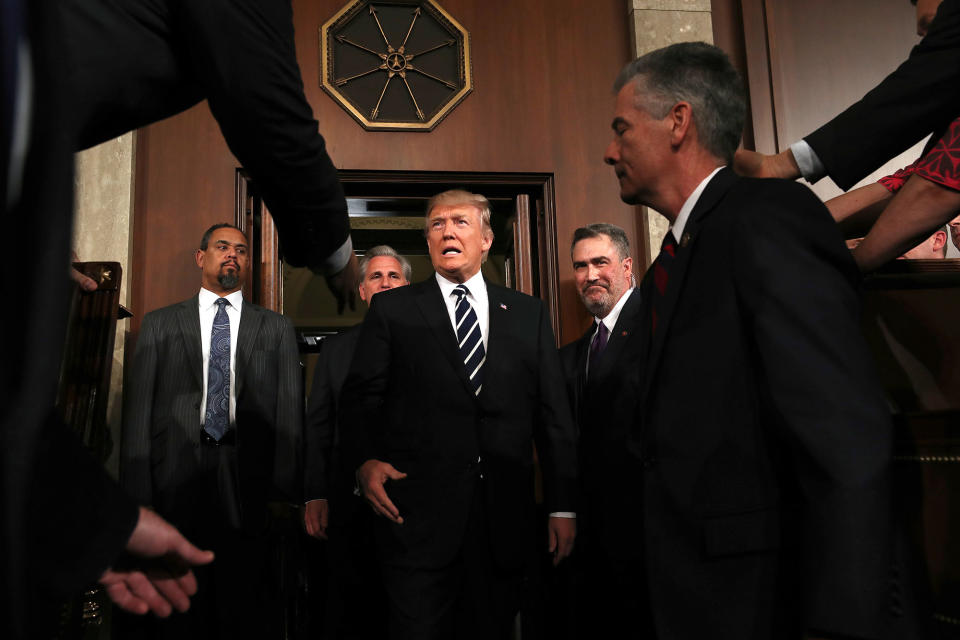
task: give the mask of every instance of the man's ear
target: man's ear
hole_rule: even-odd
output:
[[[689,102],[681,101],[675,104],[670,110],[667,116],[669,120],[671,135],[671,144],[676,147],[680,145],[690,134],[693,129],[693,114],[692,107]]]
[[[947,240],[947,236],[946,232],[942,230],[938,230],[933,236],[933,251],[941,251],[945,247]]]
[[[198,249],[195,256],[196,262],[198,267],[202,269],[204,260],[205,252],[202,250]]]

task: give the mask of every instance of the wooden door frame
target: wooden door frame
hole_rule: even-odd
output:
[[[530,241],[536,243],[538,278],[533,283],[532,260],[527,260],[524,267],[529,273],[528,282],[537,286],[537,295],[546,303],[555,335],[559,337],[560,323],[559,280],[554,175],[547,173],[411,171],[339,170],[338,175],[348,198],[379,192],[394,194],[400,188],[421,194],[425,192],[436,193],[453,188],[460,188],[492,198],[530,195],[529,217],[535,218],[537,233],[531,234]],[[245,171],[238,169],[236,176],[236,200],[235,223],[247,235],[253,249],[253,265],[247,287],[254,302],[278,311],[282,308],[282,288],[279,252],[275,228],[269,218],[258,226],[254,225],[254,207],[261,206]]]

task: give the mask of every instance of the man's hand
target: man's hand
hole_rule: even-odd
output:
[[[554,517],[548,517],[548,551],[553,554],[553,565],[556,566],[572,552],[576,535],[576,518]]]
[[[323,540],[327,540],[328,538],[326,531],[329,519],[329,502],[325,499],[315,499],[306,503],[304,511],[304,522],[306,531],[311,536]]]
[[[356,310],[357,285],[359,278],[359,267],[355,252],[351,252],[348,262],[340,272],[326,276],[327,285],[337,300],[337,307],[339,315],[343,313],[345,306],[349,305],[350,310]]]
[[[752,151],[741,149],[736,152],[733,163],[733,167],[736,173],[746,177],[796,179],[801,177],[801,172],[792,152],[788,149],[775,155],[767,155]]]
[[[397,524],[403,524],[403,519],[400,515],[398,510],[389,498],[384,488],[385,483],[389,480],[397,481],[407,477],[407,474],[397,470],[391,464],[377,460],[373,459],[367,461],[357,469],[356,476],[361,493],[376,513],[388,519]]]
[[[108,568],[99,579],[113,602],[125,611],[141,615],[151,611],[159,617],[168,617],[174,608],[182,612],[189,608],[189,598],[197,592],[197,582],[189,567],[210,563],[214,558],[213,552],[200,550],[183,537],[179,531],[154,512],[141,506],[138,522],[126,546],[127,553],[134,557],[125,559],[115,567]]]
[[[70,272],[71,279],[75,281],[80,289],[89,292],[97,290],[98,286],[97,282],[84,274],[74,267],[71,267]],[[72,262],[79,262],[76,252],[72,252]]]

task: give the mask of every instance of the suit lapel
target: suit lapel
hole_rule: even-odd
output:
[[[484,280],[487,289],[489,322],[484,373],[485,382],[478,397],[482,400],[492,394],[487,390],[495,386],[493,382],[498,379],[509,379],[508,372],[498,372],[497,368],[504,358],[502,351],[505,340],[501,337],[507,330],[507,325],[511,320],[510,309],[503,294],[505,290]]]
[[[639,338],[638,320],[641,307],[640,301],[641,297],[639,290],[634,290],[624,304],[613,330],[610,335],[604,352],[594,370],[589,371],[588,384],[601,380],[608,375],[614,369],[614,365],[626,354],[625,350],[628,343]],[[595,329],[591,327],[586,342],[584,361],[589,357],[589,351],[590,337]]]
[[[700,227],[705,218],[711,213],[737,179],[736,175],[730,169],[724,168],[719,171],[707,185],[689,216],[680,240],[676,256],[670,268],[669,281],[665,298],[661,306],[662,314],[658,317],[656,330],[653,334],[649,346],[645,379],[641,396],[641,402],[645,402],[652,381],[662,353],[664,343],[680,297],[682,292],[689,265],[696,248]],[[652,267],[644,279],[644,294],[652,295]],[[643,325],[649,335],[649,321]]]
[[[435,338],[441,351],[448,360],[471,397],[476,397],[467,377],[464,365],[457,347],[457,340],[449,319],[449,314],[435,276],[431,276],[414,298],[425,321]]]
[[[177,318],[180,332],[185,345],[185,350],[189,364],[189,368],[199,387],[203,389],[203,379],[202,345],[199,318],[199,296],[195,296],[181,303],[177,310]]]
[[[239,398],[244,386],[244,372],[248,363],[263,321],[263,315],[260,308],[244,300],[242,305],[236,349],[236,361],[235,366],[236,376],[236,397]]]

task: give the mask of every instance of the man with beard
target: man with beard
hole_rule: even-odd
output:
[[[576,625],[566,627],[575,630],[576,637],[616,635],[618,630],[630,627],[643,581],[636,579],[637,548],[623,534],[637,530],[630,522],[639,510],[624,508],[629,499],[630,478],[622,473],[633,468],[626,445],[637,392],[636,362],[642,340],[635,328],[640,319],[641,298],[634,288],[629,242],[624,230],[609,223],[593,223],[574,231],[571,252],[577,290],[586,308],[595,318],[582,338],[561,348],[560,354],[570,399],[579,428],[579,451],[582,503],[578,512],[578,542],[573,558],[573,571]]]
[[[269,500],[299,501],[303,402],[300,364],[293,327],[287,318],[243,300],[241,289],[250,262],[245,235],[231,224],[217,224],[205,232],[196,255],[202,286],[197,297],[146,314],[137,343],[132,371],[124,396],[125,406],[121,452],[121,484],[139,503],[152,507],[190,537],[216,552],[216,562],[197,571],[201,587],[188,614],[167,620],[147,619],[126,620],[130,624],[147,626],[139,633],[148,637],[193,638],[271,637],[276,629],[276,588],[272,588],[266,533],[270,523],[267,506]]]

